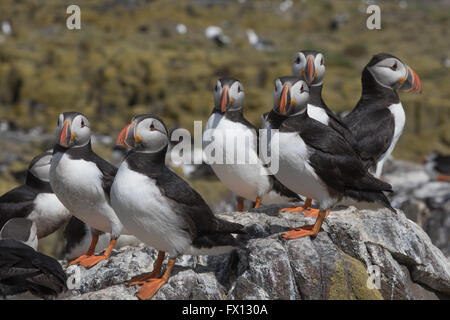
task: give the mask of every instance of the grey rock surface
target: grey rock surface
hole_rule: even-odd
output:
[[[386,209],[370,210],[361,210],[351,207],[334,210],[326,219],[318,236],[286,241],[279,237],[281,233],[293,227],[313,223],[315,218],[305,218],[302,213],[277,213],[282,206],[266,206],[247,212],[235,212],[219,214],[222,218],[245,225],[248,234],[239,236],[242,247],[228,254],[217,256],[183,256],[178,258],[171,277],[153,299],[441,299],[450,297],[450,263],[441,251],[433,245],[429,237],[418,225],[407,218],[400,210],[395,214]],[[78,266],[72,266],[67,269],[73,288],[60,299],[134,299],[139,287],[125,286],[122,282],[141,273],[150,271],[156,258],[156,250],[141,244],[135,247],[125,247],[113,251],[111,258],[88,270]]]

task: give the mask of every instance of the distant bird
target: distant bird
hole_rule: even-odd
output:
[[[244,198],[256,202],[255,208],[259,207],[262,202],[266,204],[275,203],[298,202],[302,198],[284,186],[272,175],[259,156],[259,133],[256,127],[246,120],[243,114],[244,92],[243,86],[238,80],[231,78],[222,78],[217,81],[214,90],[214,108],[203,132],[203,143],[205,162],[209,163],[220,181],[238,197],[238,212],[243,210]],[[219,160],[218,154],[223,156]],[[242,160],[238,161],[241,156]]]
[[[216,26],[210,26],[205,29],[205,35],[208,39],[213,41],[215,42],[217,46],[221,47],[227,45],[231,42],[229,37],[224,34],[222,29],[220,27]]]
[[[450,155],[444,155],[436,151],[434,151],[427,154],[422,160],[423,163],[427,172],[433,179],[437,179],[439,181],[450,181]]]
[[[399,59],[390,54],[381,53],[374,56],[364,69],[362,73],[362,92],[361,97],[355,108],[343,120],[352,132],[358,144],[358,151],[367,169],[377,177],[381,176],[383,164],[392,152],[403,131],[405,123],[405,113],[396,91],[398,89],[409,92],[422,92],[422,84],[417,74]]]
[[[309,89],[305,81],[292,77],[282,77],[283,83],[283,90],[274,89],[282,92],[272,111],[267,115],[267,122],[270,127],[280,129],[274,135],[272,139],[278,139],[280,148],[271,151],[279,158],[279,170],[275,174],[279,181],[293,191],[319,202],[319,210],[318,217],[314,225],[308,225],[293,229],[282,236],[288,240],[308,236],[315,236],[319,231],[323,221],[331,208],[343,198],[348,197],[358,201],[378,202],[395,212],[383,192],[384,191],[392,192],[390,185],[375,178],[367,172],[358,156],[346,139],[335,130],[310,117],[306,111],[307,107],[304,96],[308,96]]]
[[[91,133],[89,121],[83,114],[76,112],[66,112],[59,115],[57,131],[57,142],[54,148],[50,171],[50,183],[57,197],[72,214],[92,227],[92,242],[86,254],[71,262],[71,264],[78,263],[82,266],[89,268],[101,261],[108,258],[122,230],[122,225],[109,203],[109,192],[117,170],[116,168],[93,152],[91,146]],[[111,241],[103,255],[95,256],[94,252],[100,232],[106,232],[111,234]]]
[[[296,53],[292,67],[293,76],[298,77],[305,81],[309,87],[309,97],[307,109],[308,116],[326,125],[335,130],[345,138],[357,152],[358,145],[350,130],[344,122],[331,110],[327,106],[322,97],[323,82],[326,69],[324,55],[320,52],[313,50],[304,50]],[[311,208],[311,199],[306,199],[305,205],[301,207],[286,209],[286,211],[293,212],[306,210],[305,216],[316,216],[319,210]],[[278,95],[282,92],[277,92]]]
[[[246,31],[248,40],[251,45],[257,50],[262,51],[267,49],[273,46],[273,42],[265,40],[260,38],[253,29],[247,29]]]
[[[38,243],[36,232],[36,225],[33,221],[23,218],[13,218],[4,225],[0,232],[0,295],[4,297],[11,295],[15,295],[29,291],[34,295],[44,299],[48,299],[57,295],[68,289],[66,283],[67,277],[60,264],[54,259],[36,251]]]
[[[64,229],[64,234],[65,244],[63,252],[64,259],[72,260],[80,256],[87,251],[92,241],[93,229],[73,215],[69,222]],[[137,238],[131,235],[127,235],[121,234],[117,240],[115,248],[120,248],[124,246],[137,246],[140,242]],[[111,239],[109,234],[105,233],[99,236],[95,251],[101,251],[107,248]]]
[[[52,156],[52,152],[45,152],[32,159],[27,171],[25,184],[11,190],[0,197],[0,229],[9,220],[13,218],[28,218],[36,223],[38,238],[43,238],[59,229],[70,219],[71,214],[58,199],[53,192],[49,182],[49,177],[50,165]]]
[[[150,299],[169,278],[176,259],[179,255],[188,254],[198,255],[209,254],[220,254],[228,252],[239,245],[230,233],[244,233],[241,225],[216,218],[201,196],[182,179],[165,165],[165,158],[169,142],[168,131],[162,120],[154,115],[141,115],[133,118],[130,124],[124,128],[117,139],[117,143],[132,148],[119,168],[111,189],[111,202],[126,229],[146,244],[160,251],[152,273],[139,276],[127,281],[129,285],[142,285],[137,295],[139,299]],[[169,255],[168,267],[163,276],[159,276],[166,251]]]

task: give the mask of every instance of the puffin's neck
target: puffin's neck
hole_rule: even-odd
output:
[[[232,110],[228,111],[228,109],[225,113],[225,117],[230,120],[233,121],[237,122],[238,121],[244,117],[243,113],[243,109],[242,108],[240,109]]]
[[[284,115],[282,115],[276,112],[272,109],[269,113],[267,117],[267,120],[270,122],[272,130],[273,129],[279,129],[283,121],[285,121],[288,117]]]
[[[125,161],[126,161],[130,169],[148,175],[159,172],[165,168],[165,158],[168,146],[159,151],[153,153],[141,152],[133,150],[129,151]]]
[[[359,104],[370,105],[377,105],[380,107],[386,107],[390,105],[395,103],[399,103],[399,99],[398,95],[394,89],[386,87],[377,82],[373,75],[371,73],[366,67],[363,71],[362,76],[362,93]],[[379,102],[383,102],[381,106]],[[378,103],[373,103],[376,101]]]
[[[92,149],[91,142],[89,139],[89,141],[86,145],[79,147],[66,148],[58,144],[57,143],[54,147],[53,155],[54,154],[58,152],[66,153],[66,154],[71,156],[71,158],[77,159],[81,159],[85,155],[88,153],[92,152]]]
[[[323,85],[321,84],[319,85],[314,85],[310,86],[309,91],[309,98],[308,103],[318,107],[321,107],[326,104],[323,102],[322,95],[322,91]]]
[[[25,184],[44,193],[53,193],[53,191],[51,187],[49,182],[43,181],[34,176],[29,170],[28,170]]]

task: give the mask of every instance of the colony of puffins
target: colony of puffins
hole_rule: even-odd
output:
[[[25,184],[0,197],[0,268],[1,296],[28,290],[41,297],[55,295],[64,290],[66,275],[57,261],[36,251],[37,239],[49,235],[66,223],[69,217],[75,216],[89,226],[92,233],[92,242],[87,252],[69,263],[89,268],[109,257],[120,235],[132,235],[159,252],[152,272],[127,280],[126,285],[139,285],[138,299],[150,299],[167,282],[177,257],[184,254],[203,255],[226,253],[240,245],[232,234],[245,233],[244,226],[217,218],[198,192],[164,164],[171,136],[163,120],[155,114],[136,115],[117,136],[117,144],[129,150],[118,169],[96,154],[91,147],[91,125],[86,116],[78,112],[65,112],[59,115],[53,152],[46,152],[34,158],[29,167]],[[268,203],[303,203],[303,205],[285,208],[280,211],[299,212],[318,217],[313,225],[300,226],[281,235],[286,240],[317,235],[325,218],[336,204],[343,199],[378,203],[395,212],[384,192],[392,192],[391,185],[379,179],[384,162],[392,152],[404,128],[405,116],[397,91],[422,92],[419,76],[407,65],[393,55],[382,53],[374,55],[362,72],[362,92],[360,100],[348,115],[341,117],[328,108],[322,97],[325,68],[324,54],[306,49],[295,54],[291,75],[275,79],[273,108],[262,116],[263,126],[269,133],[268,143],[277,140],[277,148],[271,148],[271,157],[278,160],[276,171],[259,157],[258,129],[244,118],[244,86],[238,79],[222,78],[216,81],[213,91],[214,107],[203,133],[203,149],[212,148],[224,156],[224,161],[212,161],[213,154],[204,152],[204,157],[222,183],[236,195],[238,211],[243,211],[244,199],[253,201],[255,208]],[[231,153],[229,144],[217,138],[226,132],[227,140],[250,135],[249,143],[237,145],[237,153],[244,152],[258,160],[251,163],[236,163],[227,158]],[[110,233],[110,243],[102,255],[95,255],[96,244],[102,233]],[[166,270],[162,274],[162,266],[166,253],[169,257]],[[23,270],[32,269],[36,272],[6,272],[19,267]]]

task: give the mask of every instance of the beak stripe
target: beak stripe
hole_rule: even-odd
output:
[[[227,101],[227,87],[224,87],[223,89],[221,105],[221,111],[224,113],[226,111]]]
[[[125,141],[128,134],[129,129],[131,125],[131,123],[130,123],[121,131],[116,141],[116,145],[119,145],[127,147],[126,143]]]
[[[281,95],[280,109],[280,113],[284,115],[285,114],[285,110],[287,101],[287,91],[288,87],[286,84],[283,89],[282,96]]]
[[[67,120],[66,120],[62,130],[61,132],[60,141],[60,145],[66,145],[67,136],[68,130],[69,121]]]

